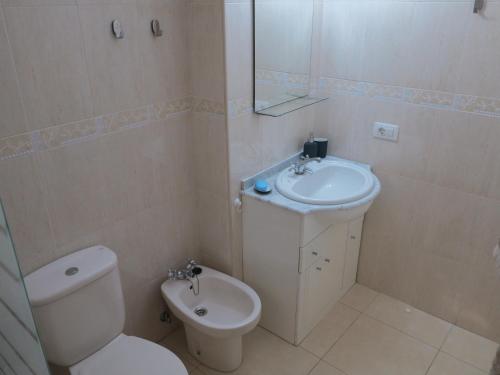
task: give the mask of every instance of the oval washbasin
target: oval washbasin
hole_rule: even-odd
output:
[[[358,200],[368,195],[373,189],[375,182],[373,175],[370,171],[356,164],[341,161],[324,159],[319,163],[313,161],[308,164],[309,171],[303,175],[298,175],[289,169],[285,170],[278,175],[276,182],[276,186],[279,192],[285,196],[291,199],[299,202],[320,205],[327,205],[344,204]]]

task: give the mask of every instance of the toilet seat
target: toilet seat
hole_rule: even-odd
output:
[[[70,375],[139,375],[143,374],[154,375],[187,375],[188,373],[185,367],[178,357],[166,348],[152,342],[136,337],[121,334],[107,345],[89,357],[81,361],[70,368]]]

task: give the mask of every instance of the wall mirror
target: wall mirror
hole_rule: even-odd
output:
[[[325,99],[326,98],[316,98],[309,96],[311,81],[311,64],[314,0],[254,0],[254,108],[256,113],[273,116],[278,116]]]

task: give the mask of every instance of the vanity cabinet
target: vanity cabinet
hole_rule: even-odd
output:
[[[263,303],[261,325],[289,342],[298,345],[331,308],[351,287],[355,283],[356,277],[361,235],[364,216],[345,221],[334,220],[328,212],[320,211],[305,215],[247,196],[243,196],[243,257],[244,281],[257,291]]]

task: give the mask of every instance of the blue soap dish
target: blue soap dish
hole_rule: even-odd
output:
[[[255,182],[254,189],[255,191],[261,194],[267,194],[271,192],[272,190],[272,186],[265,180],[258,180]]]

